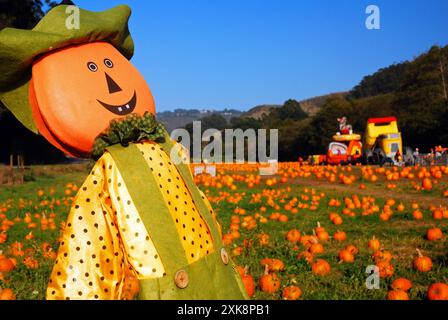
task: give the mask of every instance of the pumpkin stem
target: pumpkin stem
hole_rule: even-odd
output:
[[[321,226],[319,221],[318,220],[317,225],[320,229]]]
[[[269,267],[268,264],[265,264],[265,266],[264,275],[268,275],[269,271]]]
[[[244,276],[247,276],[248,274],[249,267],[247,264],[244,268]]]
[[[423,257],[423,255],[421,251],[419,251],[421,250],[417,248],[416,250],[418,254],[419,257]]]

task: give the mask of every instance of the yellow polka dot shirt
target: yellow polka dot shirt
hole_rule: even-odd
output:
[[[127,277],[135,277],[139,279],[157,278],[163,276],[165,271],[161,258],[139,215],[123,180],[111,155],[106,152],[98,161],[80,189],[68,217],[61,239],[57,257],[47,288],[47,299],[121,299],[125,297],[125,285]],[[175,225],[183,246],[188,263],[194,262],[210,253],[214,250],[212,238],[207,226],[194,203],[190,193],[176,167],[171,162],[169,156],[155,143],[149,141],[137,144],[157,183]],[[209,202],[205,199],[210,212],[215,217]]]

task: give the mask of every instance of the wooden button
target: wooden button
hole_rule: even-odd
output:
[[[182,289],[188,286],[188,281],[189,281],[188,277],[188,273],[184,270],[180,269],[182,270],[177,271],[175,275],[175,282],[176,286]]]
[[[225,249],[226,248],[222,248],[221,251],[221,257],[224,264],[227,265],[229,262],[229,258],[228,254]]]

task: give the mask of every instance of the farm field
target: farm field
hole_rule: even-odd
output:
[[[201,175],[194,177],[198,186],[207,195],[215,210],[222,229],[224,241],[240,271],[253,299],[378,299],[407,298],[411,299],[448,298],[448,288],[443,285],[433,286],[428,294],[429,287],[436,283],[448,283],[448,249],[446,237],[448,230],[448,167],[408,167],[404,168],[365,166],[311,166],[294,163],[280,163],[278,174],[270,176],[259,176],[258,165],[217,165],[217,176]],[[87,165],[73,168],[57,167],[38,168],[34,180],[18,186],[0,186],[0,288],[0,299],[14,296],[18,299],[44,299],[46,286],[58,246],[58,237],[73,199],[87,174]],[[378,289],[365,287],[369,276],[365,268],[377,265],[379,273]]]

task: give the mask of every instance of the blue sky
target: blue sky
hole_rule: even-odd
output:
[[[130,22],[130,30],[135,42],[135,54],[132,60],[148,82],[155,98],[158,111],[171,110],[178,107],[215,109],[230,108],[245,110],[259,104],[279,104],[290,98],[303,99],[332,92],[349,90],[360,81],[362,77],[390,64],[410,59],[427,50],[434,44],[444,45],[448,44],[448,0],[403,0],[365,1],[343,0],[339,1],[309,0],[113,0],[104,1],[75,0],[76,4],[85,9],[96,11],[104,10],[119,4],[128,4],[133,10]],[[370,3],[380,7],[381,30],[369,30],[365,28],[366,8]]]

